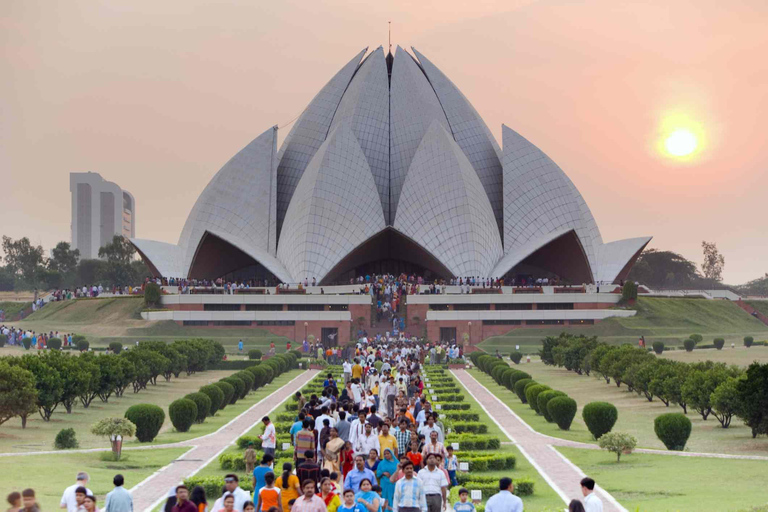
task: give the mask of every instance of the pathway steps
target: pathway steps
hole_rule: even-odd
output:
[[[466,370],[453,370],[452,372],[484,410],[498,425],[566,504],[573,498],[583,500],[579,482],[585,476],[582,471],[554,448],[554,438],[540,434],[534,430],[520,418],[505,404],[491,393],[471,375]],[[601,488],[596,487],[596,491],[602,502],[604,512],[628,512],[611,495]]]
[[[214,433],[198,438],[176,443],[175,446],[188,446],[193,448],[180,457],[135,486],[131,489],[135,511],[150,511],[162,502],[170,489],[186,478],[194,475],[216,458],[228,447],[260,421],[262,417],[269,414],[284,401],[313,378],[319,372],[309,369],[254,405]]]

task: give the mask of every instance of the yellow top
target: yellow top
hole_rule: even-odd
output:
[[[352,378],[358,378],[358,379],[362,377],[363,369],[361,365],[357,364],[355,364],[352,368]]]

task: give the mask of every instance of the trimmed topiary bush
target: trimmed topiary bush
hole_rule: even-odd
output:
[[[141,442],[150,442],[155,438],[162,426],[165,419],[165,414],[162,408],[153,404],[137,404],[130,407],[125,414],[125,418],[136,425],[136,438]]]
[[[525,393],[528,404],[537,414],[541,414],[538,408],[538,396],[541,392],[546,391],[551,389],[550,387],[542,384],[538,384],[531,386],[527,386]]]
[[[28,350],[30,349],[32,340],[28,337],[24,337],[21,341],[24,348]]]
[[[249,372],[244,370],[237,373],[233,376],[242,379],[245,385],[245,391],[241,398],[243,398],[253,389],[255,380],[254,376]]]
[[[592,434],[595,439],[600,439],[602,436],[611,431],[617,420],[618,416],[618,410],[613,404],[606,402],[591,402],[584,407],[582,413],[582,417],[588,429]]]
[[[197,407],[197,412],[196,423],[203,423],[206,417],[211,414],[211,400],[208,395],[202,392],[197,392],[188,394],[183,398],[193,401]]]
[[[0,333],[0,348],[4,347],[6,345],[7,341],[7,335],[3,334]]]
[[[523,355],[520,351],[515,351],[510,354],[510,360],[512,360],[515,364],[519,364],[522,359]]]
[[[564,392],[549,389],[543,391],[538,394],[537,401],[537,409],[539,413],[543,415],[546,421],[552,423],[553,421],[547,409],[547,405],[550,400],[558,396],[567,396]]]
[[[570,426],[577,411],[577,405],[576,401],[569,397],[565,396],[555,397],[548,402],[548,412],[550,416],[561,430],[569,430]]]
[[[527,403],[525,392],[525,387],[530,383],[535,382],[530,378],[525,378],[517,381],[514,385],[514,391],[519,398],[523,404]]]
[[[718,337],[713,340],[714,347],[718,350],[722,350],[723,346],[724,346],[725,340],[722,338]]]
[[[221,404],[220,409],[224,409],[228,404],[233,403],[232,400],[235,394],[235,387],[230,383],[222,380],[212,384],[220,388],[224,395],[224,399]]]
[[[191,426],[197,419],[197,407],[194,401],[184,398],[173,401],[168,407],[169,416],[174,427],[179,432],[187,432]]]
[[[117,341],[112,341],[114,342],[110,342],[108,346],[110,351],[115,354],[120,354],[118,353],[122,352],[123,347],[122,343]]]
[[[89,344],[88,340],[81,336],[78,338],[81,338],[76,341],[74,339],[75,338],[79,337],[77,336],[73,337],[73,341],[78,351],[83,352],[87,351],[89,348]]]
[[[747,336],[743,338],[743,342],[744,346],[748,348],[752,346],[754,342],[754,338],[751,336]]]
[[[665,346],[664,342],[660,341],[654,341],[652,345],[653,350],[656,354],[660,355],[664,352]]]
[[[703,341],[703,336],[700,334],[693,334],[689,336],[689,339],[691,339],[697,344]]]
[[[150,309],[155,307],[159,304],[161,299],[162,291],[159,285],[153,282],[150,282],[145,285],[144,290],[144,303],[145,307]]]
[[[692,352],[696,344],[694,340],[689,338],[685,340],[683,344],[686,351],[688,352]]]
[[[261,360],[262,356],[263,355],[261,350],[256,349],[252,349],[248,351],[248,358],[251,360]]]
[[[78,448],[79,444],[76,438],[76,434],[74,428],[67,428],[59,431],[55,438],[54,445],[56,449],[71,449]]]
[[[506,385],[508,389],[514,392],[515,383],[519,380],[526,378],[533,378],[527,373],[513,368],[511,374],[508,374],[507,379]]]
[[[49,349],[56,350],[60,350],[62,346],[62,343],[61,339],[57,338],[50,338],[48,341],[47,346]]]
[[[654,430],[657,436],[667,448],[668,450],[683,451],[691,432],[692,426],[690,419],[681,413],[668,413],[656,417],[654,421]]]
[[[201,387],[198,391],[208,396],[211,402],[210,407],[209,415],[212,416],[224,406],[225,395],[221,388],[213,384],[209,384]]]
[[[236,403],[239,399],[243,397],[246,391],[246,385],[244,381],[234,375],[221,379],[221,381],[231,384],[234,388],[234,393],[230,401],[230,405]]]

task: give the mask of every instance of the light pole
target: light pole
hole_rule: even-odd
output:
[[[469,340],[468,340],[470,347],[471,345],[471,331],[472,321],[468,322],[468,326]]]
[[[304,322],[305,332],[305,336],[304,340],[307,340],[307,333],[308,323],[306,322]]]

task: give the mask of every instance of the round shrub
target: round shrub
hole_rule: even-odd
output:
[[[567,396],[564,392],[549,389],[543,391],[538,394],[537,401],[537,408],[539,413],[543,415],[546,421],[551,423],[554,421],[549,414],[547,408],[548,402],[552,399],[558,396]]]
[[[88,340],[81,336],[75,343],[75,345],[78,351],[83,352],[87,351],[89,348],[89,344]],[[74,339],[73,337],[73,341],[74,343]],[[74,337],[77,338],[77,336]]]
[[[498,383],[499,383],[503,382],[501,378],[502,374],[507,370],[508,366],[506,365],[495,365],[492,369],[491,374],[492,378]]]
[[[218,386],[211,384],[203,386],[199,389],[199,392],[205,394],[210,400],[210,408],[209,415],[213,416],[219,409],[223,408],[225,397],[223,390]]]
[[[717,350],[722,350],[723,347],[725,343],[724,339],[720,337],[713,339],[713,342],[714,345]]]
[[[512,391],[514,391],[514,387],[517,381],[522,379],[529,378],[533,378],[527,373],[516,369],[512,369],[512,373],[508,375],[506,384],[508,388]]]
[[[4,347],[6,345],[7,341],[7,335],[3,334],[0,333],[0,348]]]
[[[62,346],[62,340],[58,338],[50,338],[48,341],[47,346],[49,349],[56,350],[60,350]]]
[[[744,346],[748,348],[752,346],[754,341],[754,338],[751,336],[747,336],[743,338],[743,342]]]
[[[150,282],[145,285],[144,290],[144,299],[145,307],[150,309],[156,307],[160,303],[162,291],[158,283]]]
[[[245,369],[244,371],[250,374],[253,380],[252,389],[254,390],[258,389],[258,383],[259,379],[257,370],[258,366],[253,366]]]
[[[690,419],[681,413],[667,413],[656,417],[654,421],[654,430],[657,436],[667,448],[668,450],[683,451],[691,432],[692,426]]]
[[[696,344],[694,340],[689,338],[685,340],[683,344],[686,351],[688,352],[692,352]]]
[[[235,387],[230,383],[222,380],[212,384],[220,388],[224,395],[224,399],[221,404],[220,409],[224,409],[228,404],[232,403],[232,400],[235,394]]]
[[[500,384],[506,387],[512,374],[518,370],[512,369],[514,368],[509,368],[503,372],[501,376]]]
[[[541,414],[538,408],[538,396],[541,392],[546,391],[552,389],[548,386],[539,384],[538,385],[528,386],[525,391],[526,399],[529,405],[537,414]]]
[[[234,394],[230,402],[232,404],[236,403],[239,399],[245,396],[246,390],[246,385],[244,381],[240,378],[235,375],[233,375],[220,380],[230,383],[235,389]]]
[[[525,387],[530,383],[535,382],[530,378],[525,378],[517,381],[514,385],[514,392],[519,398],[523,404],[527,403],[525,392]]]
[[[252,367],[248,370],[251,370],[255,377],[255,388],[257,389],[263,387],[268,382],[267,377],[267,372],[266,367],[258,366]]]
[[[79,444],[76,438],[76,434],[74,428],[67,428],[59,431],[55,438],[54,445],[56,449],[71,449],[78,448]]]
[[[253,389],[255,380],[254,376],[250,372],[243,370],[244,371],[237,372],[234,376],[244,381],[245,385],[245,389],[244,394],[241,396],[244,397]]]
[[[702,340],[703,342],[703,336],[700,334],[693,334],[689,336],[689,339],[692,339],[696,345],[697,344],[701,342]]]
[[[276,375],[274,369],[269,366],[265,366],[262,368],[265,372],[265,384],[272,382],[272,381]]]
[[[197,419],[198,412],[197,407],[194,401],[184,398],[173,401],[168,407],[169,416],[174,427],[179,432],[187,432],[191,426]]]
[[[162,408],[153,404],[137,404],[130,407],[125,414],[125,418],[136,425],[136,438],[141,442],[150,442],[155,438],[162,426],[165,419],[165,414]]]
[[[547,404],[548,412],[550,416],[561,430],[569,430],[570,426],[577,411],[577,402],[570,397],[564,396],[552,398]]]
[[[32,340],[28,337],[24,337],[21,341],[22,341],[22,344],[26,350],[30,349]]]
[[[191,393],[185,396],[185,399],[193,401],[197,407],[197,412],[196,423],[203,423],[206,417],[210,415],[212,402],[208,395],[202,392],[197,392],[195,393]]]
[[[515,351],[510,354],[510,360],[512,360],[515,364],[519,364],[522,359],[523,355],[520,351]]]
[[[584,407],[582,413],[582,417],[588,429],[596,440],[605,434],[611,431],[617,420],[618,416],[618,410],[613,404],[606,402],[591,402]]]
[[[257,349],[252,349],[248,351],[248,358],[251,360],[261,360],[262,356],[262,351]]]
[[[660,341],[654,341],[652,345],[653,350],[656,354],[660,355],[664,352],[665,346],[664,342]]]
[[[110,351],[115,354],[119,354],[122,351],[123,347],[122,343],[117,341],[112,341],[114,342],[110,342],[108,346]]]

